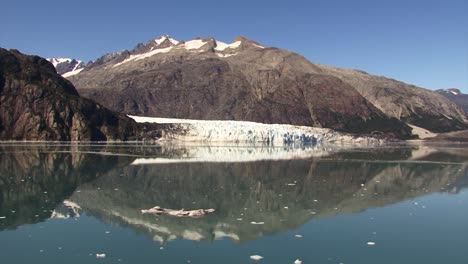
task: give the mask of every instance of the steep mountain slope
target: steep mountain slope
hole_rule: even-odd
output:
[[[468,128],[467,121],[464,111],[460,107],[433,91],[411,85],[395,80],[379,76],[373,76],[361,71],[355,70],[343,69],[321,65],[319,66],[321,73],[335,76],[354,87],[362,95],[378,108],[388,115],[399,119],[411,124],[422,127],[434,132],[443,132],[466,129]]]
[[[71,83],[57,74],[52,64],[40,57],[24,55],[15,50],[0,49],[0,140],[43,140],[66,141],[111,140],[122,140],[135,139],[143,136],[146,126],[154,126],[150,125],[137,124],[133,120],[122,114],[115,113],[88,99],[82,98]]]
[[[66,77],[79,73],[85,66],[85,65],[82,61],[74,60],[76,59],[64,58],[49,58],[47,60],[49,61],[53,64],[57,71],[57,73]]]
[[[353,87],[334,76],[319,73],[320,68],[299,55],[285,50],[264,47],[253,41],[240,37],[230,44],[223,43],[212,38],[178,42],[165,35],[146,44],[139,44],[133,51],[124,51],[104,56],[85,68],[82,72],[69,78],[75,85],[82,95],[93,99],[114,110],[134,115],[198,119],[246,120],[267,123],[282,123],[333,128],[342,131],[358,133],[384,132],[402,138],[410,136],[410,128],[395,118],[390,118],[359,94]]]
[[[449,89],[442,89],[436,90],[436,92],[447,98],[462,108],[463,108],[467,116],[468,116],[468,94],[463,94],[459,89],[451,88]]]

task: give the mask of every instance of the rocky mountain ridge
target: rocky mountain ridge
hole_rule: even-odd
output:
[[[468,118],[468,94],[464,94],[458,89],[454,88],[450,88],[448,89],[442,89],[436,90],[436,92],[447,98],[462,108],[465,112]]]

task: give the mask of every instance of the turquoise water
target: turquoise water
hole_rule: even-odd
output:
[[[459,146],[443,147],[402,147],[346,150],[323,148],[319,155],[287,160],[256,159],[255,151],[236,148],[212,151],[216,158],[190,159],[201,149],[176,147],[166,148],[143,145],[97,145],[3,144],[0,148],[0,249],[1,263],[293,263],[297,259],[307,263],[468,263],[468,149]],[[180,218],[142,214],[140,210],[154,206],[176,209],[214,208],[217,212],[200,218]],[[220,153],[249,156],[243,162],[233,162]],[[249,258],[253,255],[263,256],[262,260],[254,261]],[[98,259],[96,254],[106,254],[106,258]],[[267,153],[286,151],[265,149]]]

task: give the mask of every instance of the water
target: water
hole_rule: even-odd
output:
[[[224,147],[158,147],[143,145],[70,145],[26,144],[0,144],[0,263],[255,263],[249,256],[258,255],[265,257],[257,263],[293,263],[297,259],[309,263],[468,263],[468,149],[462,146],[440,147],[402,147],[347,150],[325,147],[299,149]],[[150,208],[157,205],[165,208],[180,209],[216,208],[216,213],[195,219],[141,214],[140,210]],[[97,259],[96,254],[106,253],[106,258]],[[280,160],[289,155],[297,159]]]

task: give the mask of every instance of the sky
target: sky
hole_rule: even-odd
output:
[[[231,42],[236,36],[241,35],[267,46],[283,48],[299,53],[313,62],[347,68],[360,69],[372,74],[385,76],[430,89],[457,88],[468,94],[468,0],[395,0],[389,1],[367,0],[292,0],[278,1],[272,0],[190,1],[172,0],[158,1],[134,0],[126,2],[122,1],[86,0],[74,1],[38,0],[2,0],[0,47],[17,49],[24,53],[48,57],[68,57],[86,61],[93,60],[107,53],[133,48],[137,44],[167,34],[178,40],[189,40],[198,37],[213,37],[224,42]]]

